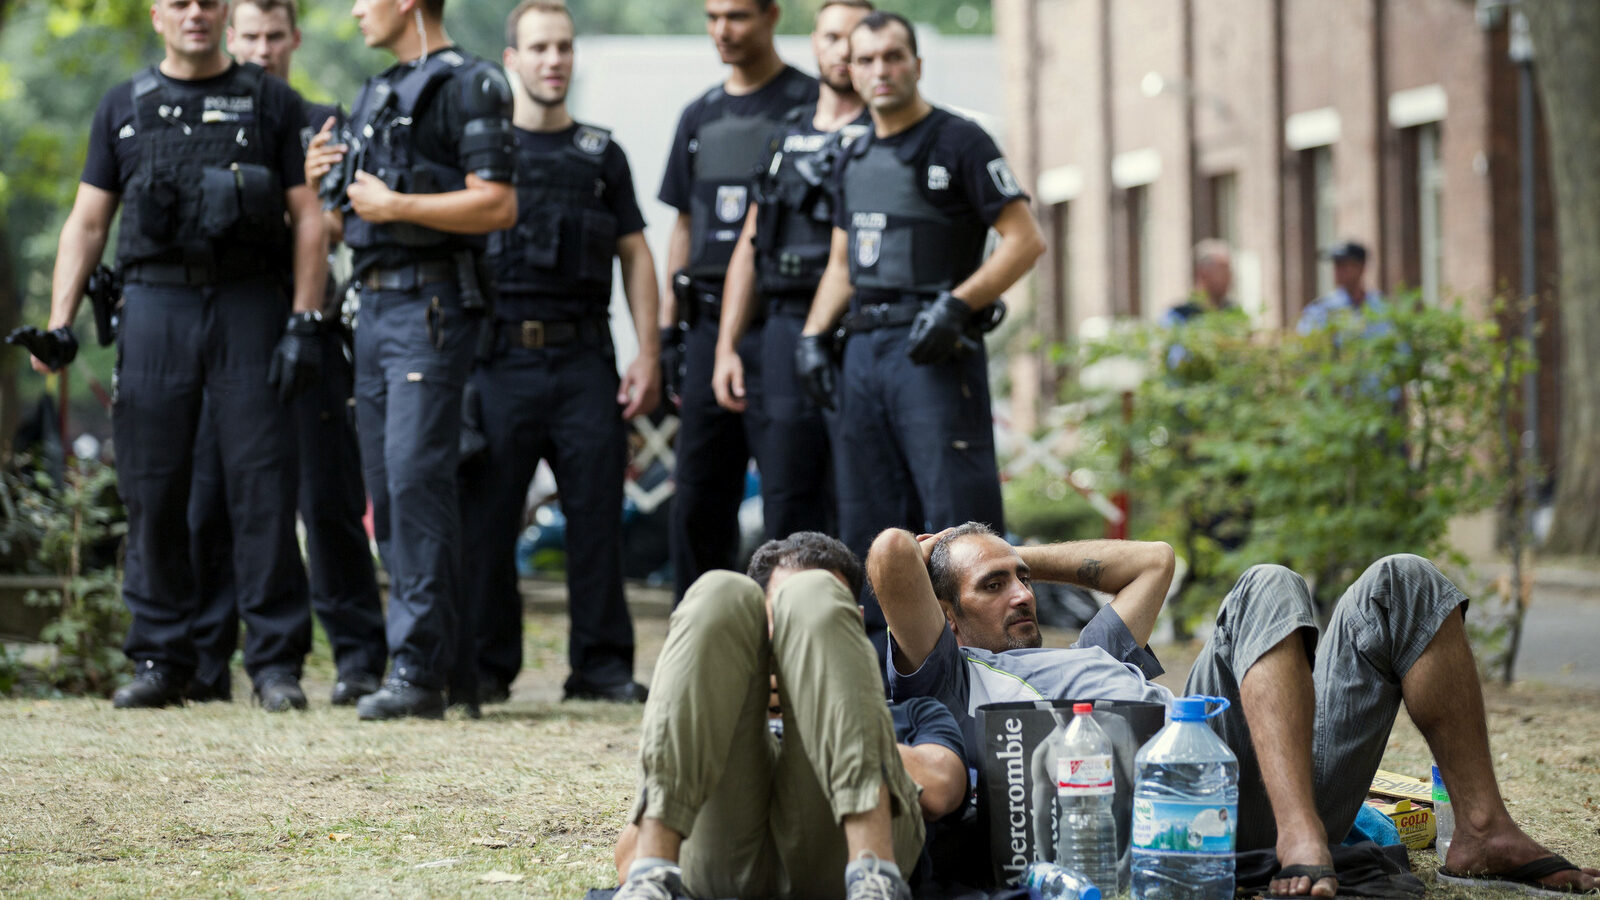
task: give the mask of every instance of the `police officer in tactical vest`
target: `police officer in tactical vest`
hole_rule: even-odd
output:
[[[77,347],[71,328],[89,274],[99,261],[119,204],[122,212],[116,256],[126,286],[121,314],[113,421],[119,492],[129,515],[123,598],[132,614],[124,651],[135,664],[135,678],[112,697],[115,707],[158,707],[181,702],[197,661],[192,630],[198,603],[186,521],[195,439],[203,403],[216,423],[231,522],[238,542],[233,558],[237,603],[249,630],[244,662],[263,707],[272,710],[305,705],[298,679],[311,634],[295,531],[294,441],[286,400],[316,380],[314,329],[325,273],[324,235],[314,192],[305,185],[297,129],[304,114],[297,94],[253,64],[236,64],[221,53],[227,5],[219,0],[156,0],[151,21],[166,45],[163,60],[107,92],[93,120],[82,182],[60,238],[53,281],[50,331],[21,334],[41,372],[69,364]],[[283,286],[292,264],[293,305]]]
[[[718,404],[740,414],[747,410],[743,363],[737,349],[753,311],[764,304],[767,319],[762,330],[761,358],[776,362],[763,370],[762,397],[767,420],[759,449],[765,535],[771,541],[799,531],[837,532],[828,432],[822,411],[799,384],[790,361],[828,256],[833,222],[832,172],[848,145],[871,129],[871,119],[849,79],[849,31],[874,8],[870,0],[827,0],[817,14],[811,39],[821,77],[817,102],[792,109],[770,138],[766,157],[754,182],[752,204],[726,274],[713,384]]]
[[[452,45],[442,26],[443,0],[356,0],[353,10],[367,44],[393,52],[400,62],[368,81],[353,104],[347,127],[334,144],[330,127],[314,137],[306,159],[307,174],[320,179],[335,203],[329,218],[354,254],[354,276],[362,289],[355,350],[357,427],[379,549],[390,580],[387,631],[394,667],[381,689],[357,702],[360,718],[443,717],[445,688],[454,663],[461,592],[457,477],[463,392],[472,362],[488,335],[490,286],[479,270],[486,233],[515,225],[510,87],[499,67],[465,55]]]
[[[388,659],[382,610],[363,518],[367,501],[350,409],[353,374],[338,298],[329,278],[317,335],[320,379],[290,403],[297,439],[299,476],[298,507],[304,525],[310,577],[310,603],[327,633],[338,673],[330,699],[336,705],[347,705],[376,690]],[[191,701],[231,700],[230,662],[237,644],[239,624],[232,560],[235,549],[228,512],[217,424],[203,404],[189,514],[191,541],[201,608],[193,628],[199,661],[187,695]],[[300,42],[296,0],[236,0],[231,7],[225,47],[237,61],[258,64],[271,75],[287,81],[293,54]],[[303,146],[338,109],[307,101],[300,136]]]
[[[518,218],[515,227],[489,235],[487,264],[498,287],[493,355],[477,365],[470,381],[467,415],[481,427],[485,447],[462,463],[465,592],[477,627],[466,632],[451,689],[452,701],[468,693],[474,681],[483,702],[505,700],[522,663],[522,605],[514,556],[528,488],[540,458],[553,469],[566,522],[566,564],[571,630],[565,699],[644,700],[645,690],[633,680],[634,635],[623,588],[620,518],[627,456],[627,418],[650,412],[659,400],[658,296],[655,271],[625,154],[605,129],[574,121],[565,106],[574,61],[572,16],[560,0],[523,0],[507,18],[504,63],[521,87],[515,90]],[[641,349],[619,380],[608,312],[614,259],[618,258]]]
[[[732,66],[729,78],[689,104],[681,114],[658,198],[679,211],[669,243],[668,272],[682,274],[662,300],[662,356],[670,394],[679,380],[680,427],[676,444],[675,493],[670,517],[669,548],[677,600],[705,570],[735,567],[739,538],[737,517],[750,457],[760,451],[765,421],[759,390],[761,328],[751,325],[741,341],[748,408],[741,416],[719,406],[711,386],[726,269],[746,217],[753,177],[766,149],[772,128],[795,106],[817,98],[817,81],[785,63],[774,49],[773,34],[781,11],[773,0],[705,0],[708,28],[722,61]]]
[[[1003,532],[1001,497],[994,449],[986,355],[980,337],[996,320],[998,297],[1030,269],[1044,248],[1020,186],[990,137],[975,123],[928,104],[918,92],[921,65],[911,24],[896,14],[877,12],[865,17],[851,34],[851,80],[872,111],[873,134],[853,144],[841,167],[830,257],[794,358],[801,378],[820,402],[837,404],[835,437],[841,539],[864,557],[874,536],[890,526],[931,533],[974,519]],[[839,380],[831,360],[830,335],[841,318],[848,333]],[[866,598],[868,628],[882,652],[885,627],[875,597]],[[982,255],[990,227],[1000,239],[987,260]]]

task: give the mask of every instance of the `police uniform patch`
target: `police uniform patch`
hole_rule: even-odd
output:
[[[604,151],[609,142],[609,134],[603,130],[585,125],[579,127],[574,137],[574,143],[581,151],[593,155],[599,155]]]
[[[998,158],[987,163],[987,169],[998,190],[1006,196],[1017,196],[1023,193],[1007,161],[1003,158]]]
[[[861,125],[853,124],[844,126],[841,130],[840,135],[840,141],[841,147],[847,148],[857,139],[867,134],[870,129],[869,125]]]
[[[856,258],[859,265],[864,268],[871,267],[878,261],[881,252],[882,238],[882,229],[858,229],[856,233]]]
[[[927,186],[929,190],[943,191],[949,188],[951,177],[947,168],[940,165],[929,165],[927,172]]]
[[[748,190],[744,185],[725,185],[718,187],[717,194],[716,211],[719,218],[724,222],[731,223],[739,221],[745,216]]]

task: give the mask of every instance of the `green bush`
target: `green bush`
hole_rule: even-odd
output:
[[[1494,322],[1468,316],[1459,306],[1427,308],[1406,296],[1365,320],[1346,318],[1313,335],[1254,330],[1243,315],[1212,314],[1175,329],[1139,327],[1082,350],[1085,365],[1118,356],[1143,361],[1147,373],[1134,393],[1131,415],[1117,402],[1100,402],[1086,420],[1081,461],[1131,496],[1130,536],[1169,541],[1190,563],[1190,578],[1175,605],[1180,623],[1209,616],[1234,580],[1251,564],[1283,563],[1310,578],[1324,613],[1369,562],[1389,553],[1409,552],[1435,558],[1451,556],[1444,539],[1451,518],[1491,506],[1506,488],[1499,431],[1504,385],[1531,364],[1526,346],[1504,343]]]
[[[0,555],[29,559],[31,573],[53,575],[61,580],[61,589],[28,591],[27,605],[47,608],[50,614],[39,639],[55,650],[48,662],[39,667],[24,665],[15,653],[0,654],[0,695],[18,691],[108,694],[125,673],[126,663],[119,647],[129,621],[120,593],[119,545],[127,527],[111,467],[88,461],[75,461],[68,469],[64,484],[55,485],[44,473],[21,467],[0,477]]]

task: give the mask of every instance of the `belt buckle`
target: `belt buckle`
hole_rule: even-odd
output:
[[[526,320],[521,323],[521,340],[523,347],[531,349],[542,349],[545,345],[545,331],[543,321]]]

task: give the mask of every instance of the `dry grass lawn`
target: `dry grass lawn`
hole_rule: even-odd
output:
[[[327,661],[316,662],[307,680],[313,708],[305,714],[268,716],[244,700],[164,711],[113,711],[106,701],[0,701],[0,895],[39,897],[219,896],[428,897],[432,896],[578,898],[587,888],[612,884],[611,847],[631,801],[638,709],[557,702],[565,665],[565,619],[533,614],[528,619],[529,664],[509,704],[489,708],[482,721],[358,723],[352,711],[327,706]],[[1600,861],[1600,696],[1525,686],[1489,692],[1488,706],[1497,766],[1514,813],[1548,844],[1576,859]],[[1392,739],[1385,766],[1400,772],[1426,773],[1430,754],[1404,718]],[[664,633],[663,619],[640,619],[640,673],[647,677]],[[1433,854],[1423,850],[1412,857],[1424,880],[1431,880]],[[1173,649],[1171,669],[1187,671],[1183,651]],[[486,882],[493,872],[519,876],[521,881]],[[1467,894],[1434,886],[1431,897]],[[235,697],[249,694],[240,677]]]

